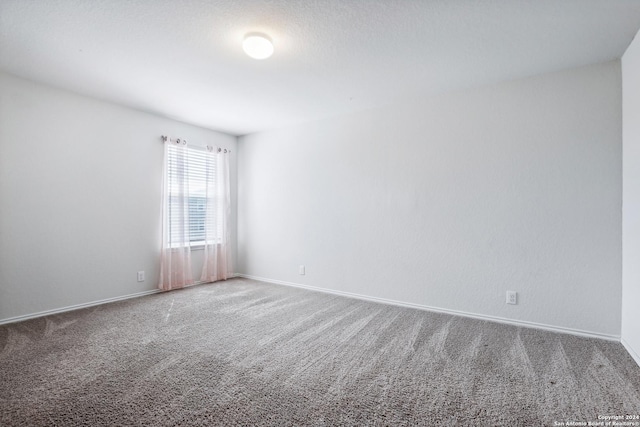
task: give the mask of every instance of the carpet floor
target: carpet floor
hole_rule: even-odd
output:
[[[375,303],[243,279],[221,282],[0,326],[0,426],[143,425],[147,426],[202,425],[239,426],[353,426],[390,425],[536,426],[598,421],[603,416],[640,415],[640,369],[619,343],[560,334]]]

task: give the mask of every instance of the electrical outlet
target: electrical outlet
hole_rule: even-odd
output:
[[[138,271],[137,274],[137,280],[138,282],[142,282],[145,281],[145,271]]]
[[[299,274],[301,275],[305,275],[305,267],[304,265],[300,265],[299,268]]]
[[[506,303],[516,305],[517,303],[517,292],[513,291],[507,291],[506,294]]]

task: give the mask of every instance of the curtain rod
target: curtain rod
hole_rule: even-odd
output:
[[[163,135],[162,134],[161,139],[163,143],[168,141],[179,145],[187,145],[187,141],[186,139],[176,138],[170,138],[169,136]],[[231,153],[231,150],[226,148],[218,147],[208,145],[207,144],[206,149],[211,152],[215,151],[220,152]]]

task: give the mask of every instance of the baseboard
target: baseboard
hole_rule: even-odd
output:
[[[229,278],[237,277],[246,278],[259,281],[304,289],[386,304],[435,312],[455,315],[524,327],[534,328],[586,337],[603,339],[621,342],[625,348],[640,367],[640,357],[627,342],[618,336],[533,322],[517,320],[462,311],[405,302],[383,298],[368,296],[354,293],[323,288],[244,274],[234,273]],[[154,289],[137,293],[94,301],[15,317],[0,319],[0,325],[12,323],[89,307],[153,294],[160,292],[158,289]]]
[[[137,293],[105,299],[54,309],[39,312],[25,315],[8,318],[4,319],[0,319],[0,325],[18,322],[31,319],[75,310],[113,302],[149,295],[162,292],[160,289],[154,289],[152,290],[144,291]],[[198,281],[191,285],[184,287],[186,288],[211,282],[202,282]],[[240,277],[238,273],[232,273],[229,277],[230,278]]]
[[[621,338],[620,341],[630,355],[638,365],[640,368],[640,356],[630,345],[624,338]]]
[[[620,342],[620,336],[557,326],[539,323],[505,318],[494,316],[449,309],[405,302],[383,298],[368,296],[354,293],[322,288],[284,281],[265,278],[243,274],[239,274],[236,276],[269,283],[270,283],[306,289],[314,291],[354,298],[369,301],[435,312],[455,315],[523,327],[533,328],[591,338],[603,339],[613,341]]]
[[[31,319],[75,310],[113,302],[149,295],[160,292],[159,288],[158,289],[150,290],[127,295],[110,298],[84,303],[64,307],[55,309],[47,310],[35,313],[13,317],[4,319],[0,319],[0,325],[18,322]]]

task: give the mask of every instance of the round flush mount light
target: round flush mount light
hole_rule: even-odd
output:
[[[273,54],[274,50],[273,44],[271,40],[267,35],[260,33],[250,33],[245,36],[243,43],[243,49],[248,56],[259,60],[268,58]]]

